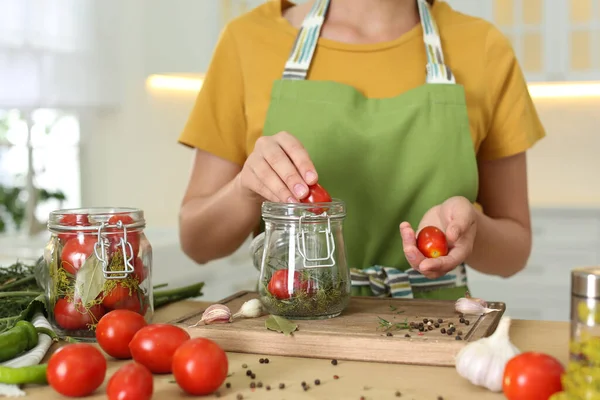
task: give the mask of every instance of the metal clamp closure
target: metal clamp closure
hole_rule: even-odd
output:
[[[124,279],[134,272],[134,268],[132,262],[134,256],[132,244],[127,241],[127,229],[122,221],[118,221],[115,225],[110,225],[103,221],[99,227],[98,226],[97,238],[94,248],[95,255],[102,264],[102,268],[103,274],[106,279]],[[118,248],[119,246],[122,251],[124,263],[124,270],[118,270],[114,271],[109,269],[109,263],[107,253],[107,249],[110,243],[103,233],[107,228],[113,228],[122,229],[123,235],[119,240]]]
[[[303,259],[303,264],[304,268],[313,268],[332,267],[336,265],[336,262],[333,256],[335,251],[335,241],[331,229],[331,224],[330,217],[324,213],[320,215],[327,217],[327,227],[312,233],[319,234],[323,233],[326,235],[327,257],[317,257],[313,258],[307,256],[306,243],[306,232],[302,226],[302,222],[307,216],[300,216],[299,221],[298,234],[299,240],[297,241],[298,245],[298,251]],[[312,264],[316,262],[320,262],[317,264]]]

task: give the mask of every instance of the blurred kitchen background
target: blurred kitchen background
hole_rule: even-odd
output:
[[[247,244],[231,257],[198,267],[181,252],[178,239],[178,211],[191,164],[192,152],[176,143],[202,81],[221,29],[231,19],[264,2],[259,0],[0,0],[0,265],[10,265],[18,259],[30,262],[39,256],[47,238],[45,224],[48,212],[59,207],[102,206],[134,206],[144,210],[148,224],[146,232],[154,248],[154,283],[180,284],[203,280],[207,283],[203,299],[217,300],[241,289],[253,289],[257,274],[250,260]],[[446,0],[458,10],[490,20],[509,36],[529,81],[531,91],[548,134],[529,154],[529,180],[534,230],[534,249],[527,269],[511,279],[490,278],[470,271],[472,295],[507,302],[509,315],[518,318],[556,320],[568,320],[570,269],[575,266],[600,264],[600,0]]]

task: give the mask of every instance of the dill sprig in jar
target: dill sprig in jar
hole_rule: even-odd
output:
[[[262,217],[265,223],[265,232],[253,240],[252,248],[255,265],[260,263],[259,294],[267,313],[293,319],[323,319],[338,316],[348,305],[350,294],[350,275],[346,259],[343,231],[343,224],[346,214],[345,205],[342,201],[335,199],[326,203],[285,203],[263,202],[262,207]]]
[[[58,334],[92,342],[95,338],[95,326],[104,314],[115,309],[126,309],[142,314],[149,323],[153,315],[153,306],[151,276],[152,264],[152,248],[143,231],[145,224],[143,211],[132,208],[89,208],[58,210],[50,213],[48,227],[51,234],[44,253],[46,284],[45,289],[51,326]]]

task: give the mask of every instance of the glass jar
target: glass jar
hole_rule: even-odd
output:
[[[600,267],[584,267],[571,270],[571,274],[570,349],[569,347],[570,362],[566,369],[566,373],[563,377],[563,389],[566,394],[573,395],[583,399],[600,398]]]
[[[351,285],[343,234],[343,223],[346,214],[345,203],[335,199],[331,202],[310,204],[298,203],[281,203],[265,202],[262,206],[262,217],[265,223],[264,235],[257,237],[252,246],[256,265],[260,259],[260,275],[258,289],[261,301],[268,313],[292,319],[324,319],[338,316],[348,305]]]
[[[58,334],[86,341],[95,341],[95,325],[105,313],[115,309],[128,309],[143,315],[147,322],[151,322],[154,310],[151,279],[152,265],[152,248],[143,231],[145,224],[143,211],[131,208],[87,208],[58,210],[50,213],[48,227],[51,235],[44,252],[43,267],[40,271],[49,311],[49,322]]]

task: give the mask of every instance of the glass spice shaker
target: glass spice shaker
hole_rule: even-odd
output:
[[[343,234],[343,224],[346,214],[345,205],[342,201],[335,199],[331,202],[310,204],[300,203],[285,203],[263,202],[262,207],[262,217],[265,223],[264,235],[257,237],[252,245],[255,262],[260,258],[260,276],[258,289],[261,301],[268,313],[291,319],[325,319],[337,316],[348,306],[351,285]]]
[[[144,233],[145,223],[143,211],[133,208],[84,208],[56,210],[50,213],[48,227],[51,235],[45,249],[43,263],[45,270],[39,271],[46,278],[45,291],[51,325],[59,335],[68,336],[85,341],[95,341],[95,325],[105,313],[115,309],[128,309],[143,315],[147,321],[151,322],[154,310],[151,279],[152,265],[152,247]]]

